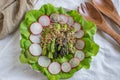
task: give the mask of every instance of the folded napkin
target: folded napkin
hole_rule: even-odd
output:
[[[2,39],[9,34],[16,30],[19,26],[19,24],[23,17],[26,11],[27,11],[33,8],[33,1],[35,0],[1,0],[0,3],[0,39]]]

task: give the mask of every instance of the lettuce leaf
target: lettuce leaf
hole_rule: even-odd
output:
[[[93,37],[96,32],[97,29],[96,28],[95,24],[92,22],[84,20],[82,16],[75,10],[67,11],[69,12],[64,11],[63,7],[57,8],[50,4],[46,4],[44,5],[38,10],[32,10],[28,12],[27,13],[25,16],[24,20],[21,22],[20,27],[21,38],[20,43],[22,50],[20,55],[20,59],[21,63],[27,63],[35,70],[40,71],[47,76],[49,80],[56,80],[69,78],[73,76],[75,72],[81,69],[82,68],[90,69],[88,68],[90,68],[90,64],[92,59],[92,55],[93,56],[97,55],[97,53],[99,50],[99,46],[94,42]],[[30,45],[31,45],[31,43],[29,39],[29,37],[31,33],[29,29],[30,25],[34,22],[38,21],[38,18],[42,15],[48,15],[48,16],[53,13],[66,14],[72,16],[74,20],[75,21],[81,24],[83,29],[85,32],[85,34],[83,38],[81,39],[85,41],[85,48],[83,50],[85,54],[86,55],[84,60],[80,62],[82,63],[77,67],[73,69],[69,72],[68,73],[60,72],[60,73],[56,75],[52,75],[47,69],[48,68],[44,68],[40,66],[39,66],[37,61],[38,59],[38,57],[32,56],[28,50]],[[62,58],[55,59],[52,61],[59,61],[57,62],[62,63],[69,60],[74,56],[72,55],[67,55],[69,56],[65,56]]]

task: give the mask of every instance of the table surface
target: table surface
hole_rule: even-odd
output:
[[[99,44],[100,48],[99,52],[97,56],[93,57],[93,59],[91,63],[91,66],[89,70],[83,69],[82,69],[75,73],[73,77],[67,80],[120,80],[120,47],[111,37],[104,33],[98,30],[94,37],[95,42],[98,44]],[[21,64],[19,60],[20,51],[19,38],[20,37],[19,28],[16,32],[10,35],[4,39],[2,40],[0,40],[0,76],[0,80],[47,80],[46,75],[45,77],[42,73],[36,72],[30,68],[27,64]],[[43,4],[50,3],[57,7],[58,7],[62,6],[63,8],[70,9],[77,9],[77,5],[78,7],[81,2],[84,2],[84,0],[38,0],[33,4],[35,4],[34,9],[39,9]],[[118,0],[113,0],[113,2],[116,8],[120,15],[120,1]],[[117,28],[115,24],[112,22],[106,17],[107,20],[114,29],[120,33],[120,28]]]

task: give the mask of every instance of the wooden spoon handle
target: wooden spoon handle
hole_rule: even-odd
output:
[[[111,18],[120,28],[120,17],[117,13],[115,16],[111,16]]]
[[[116,32],[107,24],[105,26],[101,25],[101,26],[105,28],[101,30],[108,34],[118,42],[120,46],[120,35]],[[100,26],[100,25],[99,24],[99,26]]]
[[[115,32],[114,30],[111,30],[107,32],[110,36],[116,40],[119,44],[120,46],[120,35]]]

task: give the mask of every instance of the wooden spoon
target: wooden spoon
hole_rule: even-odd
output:
[[[117,12],[115,7],[114,6],[112,1],[110,0],[93,0],[93,2],[96,8],[97,8],[104,14],[110,18],[120,27],[120,17]]]
[[[108,34],[116,40],[119,44],[120,46],[120,35],[113,30],[110,26],[105,20],[101,14],[91,3],[87,2],[84,3],[86,4],[81,4],[79,8],[79,13],[86,19],[92,21],[96,24],[98,28]]]

